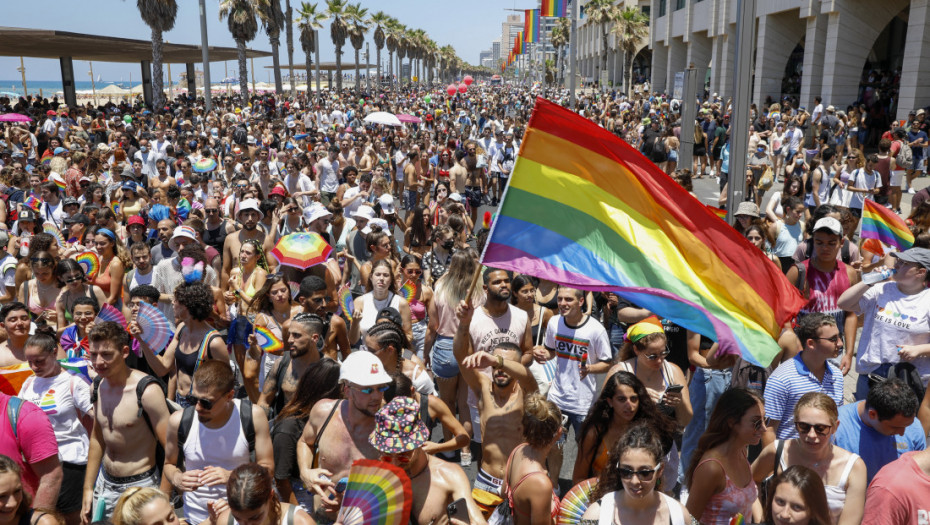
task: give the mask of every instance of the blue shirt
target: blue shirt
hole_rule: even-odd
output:
[[[922,426],[916,418],[906,429],[903,436],[896,435],[886,436],[864,423],[859,416],[858,407],[863,401],[840,407],[839,412],[839,428],[834,436],[835,444],[848,451],[858,454],[866,464],[868,483],[874,477],[883,466],[896,460],[906,452],[926,449],[926,441]]]
[[[789,361],[779,365],[766,382],[764,393],[766,418],[781,422],[776,432],[776,437],[781,440],[786,440],[799,437],[794,424],[794,410],[797,403],[804,394],[811,392],[820,392],[830,396],[839,407],[843,404],[843,377],[838,367],[827,361],[822,382],[811,372],[802,359],[803,351]]]

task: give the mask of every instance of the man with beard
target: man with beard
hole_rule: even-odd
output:
[[[572,426],[577,440],[583,421],[593,403],[598,381],[594,374],[603,374],[609,370],[613,356],[612,349],[606,330],[601,323],[583,313],[584,291],[562,286],[557,291],[557,302],[560,314],[551,318],[546,328],[544,347],[534,350],[535,357],[539,363],[556,358],[556,374],[550,386],[547,398],[557,405],[567,420],[563,424],[565,429],[557,446],[552,447],[549,458],[549,477],[557,486],[563,458],[563,446],[568,433],[568,425]]]
[[[340,369],[340,381],[343,385],[343,400],[321,400],[314,405],[298,445],[298,461],[301,479],[309,491],[315,495],[314,518],[318,524],[333,523],[342,501],[342,494],[335,491],[336,482],[347,476],[353,462],[359,459],[377,459],[380,453],[369,442],[368,437],[375,428],[375,415],[381,407],[384,393],[393,379],[385,372],[379,358],[370,352],[361,351],[350,354],[343,362]]]
[[[239,252],[244,242],[255,239],[262,246],[265,240],[265,233],[256,227],[264,215],[260,210],[258,201],[254,199],[247,199],[240,202],[237,218],[244,228],[237,233],[228,235],[224,241],[223,254],[223,268],[220,283],[224,294],[229,286],[229,280],[233,262],[239,260]]]
[[[461,467],[425,453],[421,446],[429,440],[429,431],[420,417],[420,404],[410,397],[396,397],[377,412],[374,419],[375,427],[367,440],[378,450],[381,460],[404,470],[410,479],[413,497],[410,523],[420,525],[445,522],[447,513],[454,513],[448,506],[452,503],[463,499],[464,510],[468,517],[465,521],[472,524],[486,524],[481,512],[472,498],[468,479]]]
[[[151,264],[153,267],[163,260],[171,258],[174,252],[169,246],[170,239],[172,238],[176,224],[173,220],[166,218],[157,222],[157,235],[160,242],[153,247],[151,251]]]
[[[185,515],[191,523],[205,521],[208,516],[208,503],[226,496],[226,485],[231,471],[239,465],[250,461],[250,453],[254,452],[256,462],[271,470],[274,462],[268,423],[263,411],[246,400],[234,399],[235,376],[228,363],[216,360],[205,360],[193,375],[192,393],[187,397],[191,405],[183,411],[176,412],[169,417],[163,475],[183,497]],[[179,456],[184,458],[183,468],[176,467]]]
[[[320,316],[309,313],[302,313],[295,316],[290,322],[286,344],[288,350],[273,366],[266,377],[262,392],[259,398],[259,405],[263,408],[273,408],[276,415],[286,404],[296,392],[299,379],[312,363],[319,361],[321,357],[318,347],[318,341],[322,338],[323,330],[323,321]],[[250,344],[256,335],[250,334]]]
[[[348,335],[348,328],[344,319],[333,314],[336,304],[332,296],[327,296],[327,285],[324,279],[318,276],[312,275],[306,277],[301,281],[298,296],[303,312],[317,315],[322,319],[323,329],[321,336],[317,343],[317,348],[323,355],[335,359],[340,355],[344,358],[351,352]]]

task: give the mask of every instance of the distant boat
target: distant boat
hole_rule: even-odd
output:
[[[101,76],[99,73],[96,81],[99,82],[97,83],[101,82]]]

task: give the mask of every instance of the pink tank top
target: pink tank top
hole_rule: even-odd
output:
[[[410,300],[408,303],[411,313],[412,321],[414,323],[418,322],[426,317],[426,305],[417,299]]]
[[[802,313],[820,312],[836,316],[843,312],[838,305],[838,299],[845,290],[849,288],[850,284],[845,264],[838,260],[836,266],[832,272],[822,272],[812,265],[809,259],[802,263],[806,269],[806,278],[809,289],[809,300],[801,309]]]
[[[726,485],[725,490],[712,496],[708,502],[701,517],[700,522],[705,525],[728,525],[732,517],[738,513],[746,517],[751,517],[752,505],[758,496],[758,489],[756,484],[751,478],[748,485],[742,488],[737,487],[727,475],[726,477]],[[701,461],[698,466],[708,461],[714,461],[720,464],[718,460],[712,458]]]

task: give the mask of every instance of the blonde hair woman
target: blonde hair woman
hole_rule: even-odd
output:
[[[118,500],[111,519],[113,525],[170,525],[178,523],[178,518],[167,496],[161,490],[151,487],[129,487]]]

